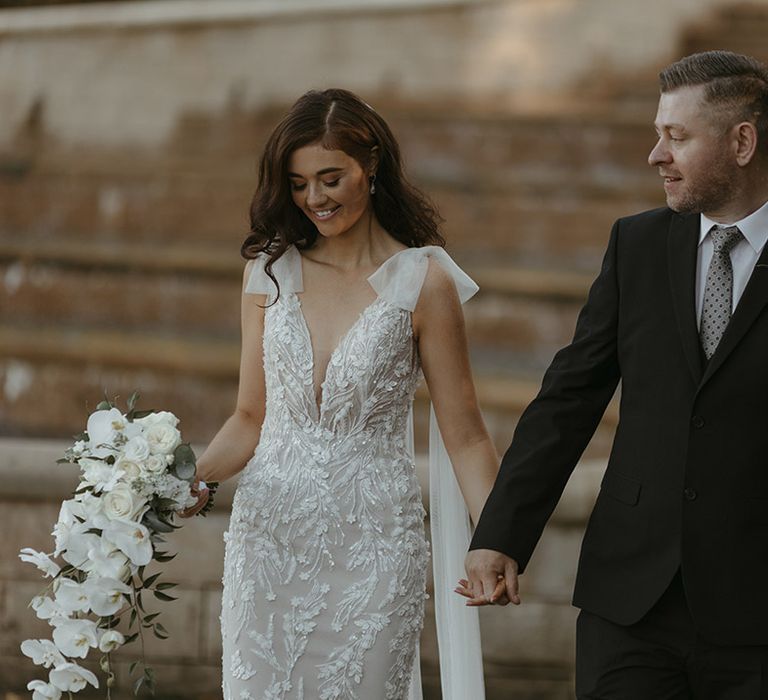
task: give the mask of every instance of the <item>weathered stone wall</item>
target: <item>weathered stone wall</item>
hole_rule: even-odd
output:
[[[612,76],[620,76],[668,61],[677,47],[679,27],[722,4],[722,0],[634,0],[625,3],[612,0],[303,0],[222,0],[212,3],[179,0],[0,12],[0,81],[4,117],[0,122],[0,143],[10,140],[33,106],[42,104],[48,130],[64,142],[161,144],[169,137],[182,115],[191,111],[220,113],[233,103],[250,110],[288,102],[310,87],[341,85],[368,95],[387,94],[410,102],[427,103],[444,100],[487,104],[536,112]]]
[[[567,342],[615,217],[662,204],[661,188],[644,159],[652,144],[657,68],[672,58],[704,48],[732,48],[767,57],[768,1],[736,6],[716,0],[580,0],[221,0],[214,2],[177,1],[0,11],[0,436],[0,686],[0,693],[21,689],[33,670],[17,651],[21,638],[47,631],[24,606],[40,585],[34,571],[15,557],[20,546],[48,549],[50,527],[74,477],[52,463],[68,435],[78,431],[103,391],[124,397],[139,387],[144,406],[170,409],[181,416],[186,437],[203,444],[231,410],[237,382],[239,249],[254,181],[255,155],[285,105],[307,88],[335,84],[355,89],[376,105],[398,134],[412,179],[434,198],[444,216],[449,249],[483,289],[465,308],[481,405],[494,438],[502,450],[554,351]],[[481,611],[489,697],[522,700],[570,698],[575,611],[569,605],[578,546],[617,419],[616,405],[611,406],[523,578],[523,607]],[[206,700],[218,697],[218,618],[221,545],[231,484],[213,517],[191,522],[174,540],[182,554],[168,570],[182,585],[181,597],[165,614],[173,642],[148,649],[164,680],[165,697]],[[430,698],[438,697],[434,634],[424,637],[424,675]],[[424,435],[426,393],[417,404],[417,424]]]

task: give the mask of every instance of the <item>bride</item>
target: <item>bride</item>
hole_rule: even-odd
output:
[[[252,231],[243,244],[242,349],[237,407],[198,461],[198,474],[204,481],[221,481],[241,472],[226,539],[222,617],[224,700],[403,699],[421,698],[417,646],[423,623],[428,547],[423,526],[424,512],[414,464],[411,413],[414,394],[423,372],[434,408],[430,460],[436,607],[444,699],[483,698],[482,672],[476,612],[447,597],[447,587],[461,572],[468,531],[466,509],[476,522],[496,476],[498,459],[479,412],[469,364],[461,304],[478,289],[443,250],[435,209],[404,177],[397,143],[383,119],[355,95],[343,90],[311,91],[300,98],[269,137],[260,165],[259,184],[251,208]],[[202,507],[209,494],[201,484],[198,503],[186,516]]]

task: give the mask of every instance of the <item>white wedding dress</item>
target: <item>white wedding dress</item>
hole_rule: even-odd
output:
[[[451,273],[463,302],[478,289],[441,248],[431,246],[400,251],[387,261],[368,279],[378,296],[361,314],[330,357],[319,407],[314,396],[312,345],[298,295],[302,290],[301,255],[293,246],[272,267],[281,287],[278,301],[265,310],[263,351],[266,382],[266,413],[258,447],[240,477],[226,539],[222,617],[224,700],[415,700],[421,697],[417,646],[424,619],[425,583],[429,552],[423,525],[424,511],[414,466],[411,407],[422,374],[410,320],[431,258]],[[479,700],[483,692],[476,610],[469,610],[450,590],[459,576],[468,537],[467,515],[433,420],[431,457],[433,546],[442,570],[436,571],[436,600],[444,699]],[[264,255],[254,262],[245,291],[273,295],[275,286],[266,274]],[[450,502],[436,503],[439,489]]]

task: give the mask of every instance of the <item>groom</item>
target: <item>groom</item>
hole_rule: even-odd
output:
[[[659,138],[648,159],[662,177],[668,207],[617,220],[612,230],[603,265],[580,315],[572,343],[557,354],[545,375],[540,393],[523,414],[476,529],[466,563],[473,604],[519,602],[517,575],[523,572],[546,523],[619,382],[621,386],[620,420],[608,466],[584,537],[573,602],[581,611],[577,625],[576,691],[579,698],[615,700],[707,699],[752,700],[768,697],[768,246],[768,68],[752,58],[720,50],[689,56],[666,68],[660,75],[661,93],[655,125]]]

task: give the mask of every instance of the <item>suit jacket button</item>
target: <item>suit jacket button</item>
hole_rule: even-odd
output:
[[[705,423],[705,421],[703,417],[699,415],[694,415],[692,418],[692,423],[695,428],[699,429],[704,427]]]
[[[686,500],[691,501],[695,500],[697,497],[697,493],[695,489],[689,487],[684,490],[684,496]]]

